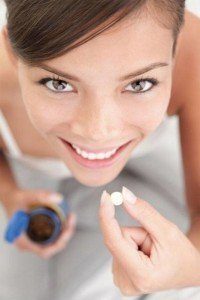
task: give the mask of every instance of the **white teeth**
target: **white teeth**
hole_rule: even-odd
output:
[[[93,153],[87,153],[87,152],[82,150],[73,144],[72,143],[72,147],[76,150],[77,153],[85,158],[90,159],[88,160],[100,159],[98,160],[108,158],[112,156],[117,150],[118,148],[108,152],[104,153],[97,153],[99,154]]]

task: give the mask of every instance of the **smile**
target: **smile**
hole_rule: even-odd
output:
[[[107,152],[95,153],[89,153],[78,148],[77,146],[73,145],[65,140],[61,139],[62,143],[64,144],[66,148],[74,159],[77,162],[81,165],[88,168],[92,169],[103,168],[108,167],[112,165],[121,157],[121,153],[126,149],[133,140],[132,140],[121,146],[120,147]]]

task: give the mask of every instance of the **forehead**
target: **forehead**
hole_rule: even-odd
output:
[[[163,26],[159,24],[156,18],[141,14],[139,17],[131,15],[122,20],[90,40],[65,54],[49,61],[49,65],[64,69],[73,66],[75,72],[79,72],[81,75],[81,70],[88,71],[92,68],[96,73],[103,70],[104,66],[111,66],[116,72],[124,70],[131,63],[132,66],[138,67],[146,65],[150,62],[171,60],[173,41],[172,31],[163,27]]]
[[[50,61],[63,62],[64,60],[76,63],[79,57],[79,63],[85,62],[100,61],[104,60],[119,63],[119,59],[123,64],[123,61],[129,59],[133,60],[137,59],[156,59],[156,57],[165,59],[172,54],[171,53],[173,42],[172,31],[163,27],[153,16],[147,15],[142,16],[142,13],[139,17],[132,15],[116,24],[110,28],[90,40],[67,53]]]

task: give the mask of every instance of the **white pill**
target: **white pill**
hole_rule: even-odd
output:
[[[111,200],[114,205],[121,205],[123,202],[123,197],[121,193],[119,192],[115,192],[111,194]]]

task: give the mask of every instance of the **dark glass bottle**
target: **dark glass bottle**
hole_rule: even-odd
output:
[[[52,204],[49,206],[35,206],[37,205],[32,206],[29,212],[30,217],[28,227],[26,231],[27,234],[31,240],[37,243],[44,244],[51,243],[57,239],[60,234],[62,230],[63,224],[66,220],[66,218],[69,212],[69,206],[66,200],[64,198],[61,204]]]
[[[62,231],[63,225],[70,211],[69,204],[64,197],[60,204],[50,204],[46,206],[35,204],[30,207],[28,212],[22,211],[18,211],[13,215],[8,224],[5,235],[5,240],[11,243],[20,235],[25,232],[30,239],[36,243],[43,244],[49,244],[54,242],[59,236]]]

